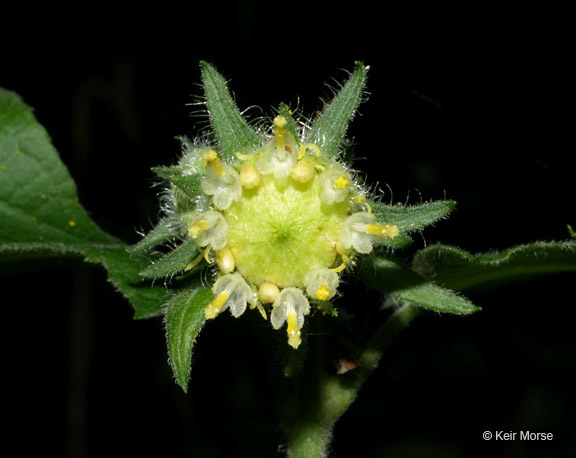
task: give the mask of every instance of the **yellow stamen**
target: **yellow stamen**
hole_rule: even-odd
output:
[[[296,312],[293,309],[288,311],[287,316],[287,327],[288,341],[289,345],[296,349],[300,345],[301,341],[301,333],[298,324],[298,320]]]
[[[330,297],[330,293],[329,286],[327,282],[321,282],[318,289],[316,293],[318,300],[325,301],[327,301]]]
[[[204,257],[204,255],[205,254],[201,253],[191,262],[185,267],[184,271],[186,271],[186,272],[190,270],[199,264]]]
[[[214,170],[217,174],[217,175],[221,176],[225,175],[225,171],[220,163],[220,159],[217,154],[214,150],[209,150],[203,155],[206,160],[206,166]]]
[[[301,143],[300,142],[299,147],[298,160],[300,160],[305,156],[306,150],[306,146]]]
[[[214,260],[210,258],[210,253],[212,248],[210,244],[208,244],[204,252],[204,259],[205,259],[207,263],[211,264],[215,261]]]
[[[285,117],[278,115],[274,120],[274,135],[276,138],[276,144],[278,148],[284,149],[286,146],[286,134],[287,132],[285,128],[287,121]]]
[[[208,223],[204,220],[200,220],[191,225],[188,229],[188,233],[191,238],[194,239],[198,238],[202,232],[204,232],[208,227]]]
[[[372,209],[370,205],[366,200],[366,199],[365,195],[359,194],[358,194],[354,197],[365,207],[366,207],[368,213],[372,213]]]
[[[366,224],[366,233],[373,235],[377,235],[386,238],[392,238],[396,237],[399,233],[398,226],[393,225]]]
[[[343,176],[345,175],[342,175],[334,181],[335,185],[336,185],[337,189],[344,190],[348,187],[349,182],[350,181]]]
[[[341,263],[338,267],[330,269],[332,271],[336,273],[338,273],[342,271],[346,268],[347,264],[346,262]]]
[[[222,308],[228,299],[229,295],[226,291],[222,291],[205,309],[205,315],[206,319],[212,319],[216,317],[220,312]]]
[[[320,156],[320,150],[318,146],[310,143],[311,144],[306,144],[305,147],[313,150],[317,158],[321,157]]]

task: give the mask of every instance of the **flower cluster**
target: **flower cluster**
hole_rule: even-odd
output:
[[[266,137],[261,146],[248,151],[240,151],[228,161],[215,149],[202,146],[190,148],[180,161],[181,168],[202,177],[199,185],[202,195],[194,203],[190,200],[183,205],[181,194],[172,196],[174,207],[186,209],[179,216],[189,238],[193,239],[202,251],[197,262],[207,261],[216,267],[216,279],[212,288],[214,299],[205,309],[205,319],[212,319],[228,308],[234,317],[242,315],[247,308],[256,309],[266,318],[269,312],[272,326],[278,330],[286,323],[288,342],[294,349],[300,345],[305,318],[311,311],[311,305],[322,308],[338,294],[340,276],[356,255],[370,253],[375,240],[398,236],[398,227],[377,222],[365,198],[366,193],[349,167],[337,158],[327,156],[319,145],[300,140],[307,137],[305,127],[289,130],[286,116],[280,115],[273,119],[272,134]]]

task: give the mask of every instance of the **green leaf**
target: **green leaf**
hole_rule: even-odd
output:
[[[349,79],[346,83],[319,117],[313,124],[310,132],[306,141],[317,145],[321,147],[328,157],[334,157],[340,150],[341,144],[347,129],[348,125],[354,116],[362,98],[363,91],[366,83],[367,73],[367,68],[360,62],[356,62],[354,71]]]
[[[202,194],[201,185],[203,177],[201,174],[185,175],[183,169],[180,167],[153,167],[151,170],[159,176],[171,182],[191,199],[195,199]]]
[[[186,393],[191,369],[191,354],[194,341],[205,320],[205,308],[211,302],[213,295],[210,289],[206,287],[198,287],[180,291],[169,301],[166,311],[166,327],[168,348],[171,366],[178,384]]]
[[[237,152],[248,152],[255,147],[261,145],[261,140],[256,131],[251,128],[244,119],[238,109],[228,90],[226,81],[217,71],[214,67],[206,62],[201,62],[202,78],[205,92],[206,102],[213,127],[221,147],[223,153],[226,158],[233,158]]]
[[[149,264],[149,257],[135,253],[128,253],[125,246],[116,248],[106,248],[90,247],[85,250],[85,261],[103,266],[108,271],[108,281],[134,306],[134,319],[144,319],[162,315],[163,307],[168,300],[170,292],[165,286],[152,285],[142,282],[139,272]]]
[[[564,242],[539,242],[517,246],[498,252],[479,254],[474,255],[456,247],[438,244],[430,246],[418,252],[413,259],[413,268],[422,275],[449,288],[460,291],[497,282],[506,282],[517,279],[524,279],[537,275],[566,272],[576,272],[576,241],[566,241]]]
[[[161,306],[166,300],[168,291],[161,287],[152,287],[143,283],[138,273],[149,264],[148,258],[140,254],[128,255],[126,244],[101,230],[90,217],[79,202],[76,187],[68,171],[60,159],[45,130],[35,119],[30,108],[14,93],[0,88],[0,262],[9,263],[55,258],[77,258],[101,265],[107,269],[109,281],[129,299],[135,308],[135,318],[144,318],[161,313]]]
[[[179,246],[140,272],[141,276],[146,279],[153,279],[173,275],[179,272],[186,270],[187,266],[198,256],[199,250],[195,240],[193,239],[188,239]]]
[[[469,314],[481,310],[467,299],[424,278],[398,260],[388,255],[374,253],[361,261],[359,272],[360,279],[371,287],[381,292],[392,296],[403,301],[406,301],[424,308],[441,312],[460,314]]]
[[[378,222],[397,226],[401,234],[408,233],[419,230],[444,218],[455,208],[457,202],[451,201],[434,201],[416,205],[403,206],[397,205],[387,205],[375,202],[371,202],[372,211]]]
[[[30,108],[14,93],[0,88],[0,251],[32,250],[38,254],[47,252],[62,253],[80,253],[87,244],[119,245],[121,242],[103,231],[93,222],[79,202],[76,187],[65,166],[61,161],[45,130],[35,119]]]

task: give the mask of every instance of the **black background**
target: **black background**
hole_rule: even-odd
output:
[[[370,66],[367,97],[351,127],[357,167],[384,190],[385,200],[410,203],[447,198],[459,202],[451,218],[425,231],[416,246],[442,241],[479,253],[537,240],[568,239],[566,224],[576,226],[574,203],[573,77],[570,73],[570,32],[563,11],[509,8],[423,9],[396,11],[389,7],[294,4],[274,5],[254,0],[211,5],[137,7],[126,11],[98,4],[62,9],[6,11],[3,15],[0,85],[19,93],[47,129],[77,184],[81,201],[101,227],[131,244],[156,221],[157,203],[150,166],[172,164],[180,151],[176,135],[195,135],[207,118],[190,116],[201,93],[199,60],[211,61],[226,78],[240,108],[253,116],[269,116],[282,100],[308,114],[320,109],[337,81],[343,81],[357,59]],[[5,441],[26,456],[39,452],[74,457],[121,456],[222,457],[282,456],[277,446],[282,440],[270,402],[273,387],[266,376],[267,363],[253,332],[268,332],[267,325],[244,317],[237,321],[225,316],[205,327],[196,347],[189,396],[175,385],[168,365],[162,320],[132,321],[130,306],[106,283],[103,271],[55,268],[3,275],[5,402],[18,401],[3,411],[9,425]],[[332,454],[337,457],[573,456],[576,452],[574,394],[576,348],[573,335],[573,275],[560,275],[468,294],[484,311],[468,318],[424,315],[399,337],[351,409],[337,424]],[[483,441],[484,430],[553,432],[551,443]],[[352,283],[346,304],[366,308],[361,291]]]

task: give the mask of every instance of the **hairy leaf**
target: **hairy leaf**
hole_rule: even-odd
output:
[[[456,247],[438,244],[430,246],[418,252],[413,259],[413,268],[425,277],[454,290],[464,290],[494,282],[508,281],[542,274],[566,272],[576,272],[576,241],[564,242],[539,242],[512,247],[504,251],[474,255]]]
[[[174,295],[169,302],[166,311],[166,327],[168,348],[171,366],[178,384],[186,393],[191,369],[191,352],[196,337],[205,320],[204,311],[214,296],[208,287],[198,287],[183,290]]]
[[[427,309],[443,312],[458,314],[469,314],[481,309],[474,305],[467,299],[424,278],[396,259],[388,255],[380,254],[373,254],[363,259],[360,264],[359,275],[362,281],[376,290]]]
[[[81,252],[84,245],[91,244],[117,245],[123,243],[102,231],[92,220],[79,202],[76,187],[67,170],[53,146],[46,131],[36,120],[30,108],[14,93],[0,89],[0,253],[5,250],[33,250],[37,252]]]
[[[52,144],[48,135],[32,114],[32,110],[14,93],[0,89],[0,262],[7,263],[34,259],[73,258],[99,264],[107,269],[109,279],[132,303],[135,308],[135,318],[143,318],[159,314],[161,305],[166,301],[167,292],[165,288],[146,285],[138,274],[149,262],[142,254],[129,254],[126,250],[126,244],[101,230],[89,216],[79,201],[75,184]]]

